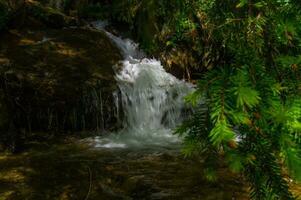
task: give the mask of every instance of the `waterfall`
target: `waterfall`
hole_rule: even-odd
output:
[[[111,134],[107,137],[99,137],[95,138],[95,146],[111,148],[118,147],[157,145],[166,145],[170,143],[175,143],[179,142],[179,138],[171,133],[174,127],[182,122],[184,116],[187,111],[184,101],[184,97],[193,90],[193,86],[187,82],[179,80],[172,75],[166,72],[161,64],[159,60],[146,58],[145,54],[139,50],[138,45],[129,39],[122,39],[104,30],[105,22],[94,22],[93,25],[97,29],[105,31],[109,38],[118,46],[122,53],[124,58],[121,65],[115,66],[116,73],[115,78],[117,82],[119,89],[114,95],[118,118],[121,109],[124,116],[122,120],[123,129],[115,134]]]

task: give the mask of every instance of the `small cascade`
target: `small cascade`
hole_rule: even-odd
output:
[[[111,134],[107,137],[97,137],[95,140],[95,147],[105,147],[109,148],[120,147],[156,145],[166,145],[170,143],[175,143],[179,142],[178,137],[172,134],[172,130],[182,121],[188,109],[185,106],[184,97],[193,90],[193,86],[187,82],[179,80],[172,75],[166,72],[161,64],[159,60],[146,58],[145,54],[139,50],[138,45],[129,39],[122,39],[104,30],[105,22],[96,22],[92,25],[100,30],[104,31],[120,49],[124,57],[120,67],[116,66],[116,74],[115,78],[120,89],[114,94],[117,113],[117,118],[120,118],[120,110],[122,110],[123,117],[122,122],[123,129],[116,134]]]

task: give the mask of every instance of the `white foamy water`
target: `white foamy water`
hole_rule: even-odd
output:
[[[98,137],[94,138],[95,147],[112,148],[138,147],[160,145],[167,145],[177,143],[180,141],[178,137],[172,134],[172,129],[181,122],[188,108],[185,108],[184,97],[193,90],[193,86],[187,82],[179,80],[172,75],[166,72],[161,64],[159,60],[146,58],[145,54],[139,50],[138,45],[129,39],[122,39],[104,30],[105,22],[96,22],[92,24],[97,29],[105,31],[106,33],[119,48],[123,54],[124,58],[120,67],[116,67],[116,74],[115,78],[120,89],[114,94],[116,107],[118,112],[122,112],[123,116],[122,121],[123,129],[117,133],[113,133],[106,137]],[[120,113],[116,114],[120,117]]]

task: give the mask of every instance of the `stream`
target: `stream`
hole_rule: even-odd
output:
[[[184,97],[194,90],[193,85],[187,82],[179,80],[172,75],[166,72],[161,64],[159,60],[147,58],[144,53],[139,49],[139,45],[128,39],[123,39],[110,33],[105,30],[106,22],[102,21],[98,21],[91,23],[95,28],[106,33],[107,35],[120,50],[124,58],[119,65],[114,66],[116,75],[115,76],[119,90],[114,93],[117,118],[120,120],[123,128],[116,133],[111,134],[107,137],[97,137],[94,141],[95,147],[114,148],[152,147],[157,146],[174,146],[180,143],[180,139],[173,134],[173,129],[183,121],[189,114],[189,108],[184,101]]]
[[[81,140],[70,140],[67,144],[55,145],[47,149],[33,150],[17,155],[0,155],[0,200],[22,200],[26,199],[35,200],[115,200],[159,200],[163,199],[186,200],[221,200],[248,199],[247,190],[242,180],[222,167],[217,172],[222,178],[217,182],[208,182],[204,177],[202,170],[203,162],[201,158],[184,158],[181,152],[181,138],[173,134],[174,128],[190,115],[191,109],[184,103],[184,97],[194,90],[193,85],[180,80],[166,72],[159,60],[147,58],[134,42],[128,39],[122,39],[104,30],[105,23],[99,21],[92,23],[95,28],[106,33],[122,52],[124,59],[114,68],[116,72],[115,78],[119,89],[114,93],[116,110],[116,115],[123,128],[116,132]]]
[[[147,148],[138,150],[134,149],[110,148],[95,149],[88,145],[75,141],[72,143],[54,146],[47,150],[31,151],[19,155],[9,156],[0,155],[0,200],[88,200],[86,199],[94,200],[218,200],[249,199],[247,190],[242,181],[222,167],[218,171],[220,177],[219,181],[214,183],[206,181],[202,172],[202,160],[197,158],[184,159],[178,149],[160,149],[156,150]]]

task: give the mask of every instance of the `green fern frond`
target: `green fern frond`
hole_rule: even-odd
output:
[[[241,107],[246,106],[250,108],[252,108],[258,104],[261,98],[259,92],[252,88],[251,85],[250,80],[248,76],[248,70],[247,66],[242,67],[244,68],[238,70],[236,75],[231,78],[231,80],[234,86],[233,89],[234,94],[237,96],[237,107]]]
[[[244,158],[238,153],[240,152],[235,151],[231,150],[233,151],[228,151],[225,158],[230,170],[235,173],[241,173],[244,168]]]
[[[218,178],[216,171],[214,168],[206,168],[204,169],[204,173],[206,180],[207,180],[211,182],[216,182]]]
[[[216,123],[210,132],[209,136],[210,138],[210,140],[214,146],[219,146],[224,143],[226,143],[230,141],[235,139],[235,134],[231,127],[230,126],[226,121],[227,120],[220,120],[216,122]]]
[[[233,123],[237,125],[242,124],[247,125],[251,123],[250,120],[250,115],[249,117],[248,113],[239,111],[232,111],[234,112],[229,112],[230,116],[231,114],[231,118],[233,121]]]
[[[191,157],[194,153],[199,151],[200,149],[200,144],[198,140],[197,140],[193,137],[189,138],[185,138],[185,142],[182,149],[182,153],[184,156],[185,157]]]
[[[239,87],[235,88],[235,93],[237,96],[237,105],[240,107],[242,107],[246,105],[247,107],[252,108],[258,104],[261,98],[260,99],[259,93],[255,90],[249,87]]]
[[[185,97],[185,102],[195,107],[198,103],[200,100],[202,96],[202,94],[203,92],[198,89],[197,90],[193,92]]]
[[[291,147],[285,149],[285,162],[289,172],[293,179],[296,179],[297,181],[301,181],[301,151],[299,147],[299,149],[297,148]]]

